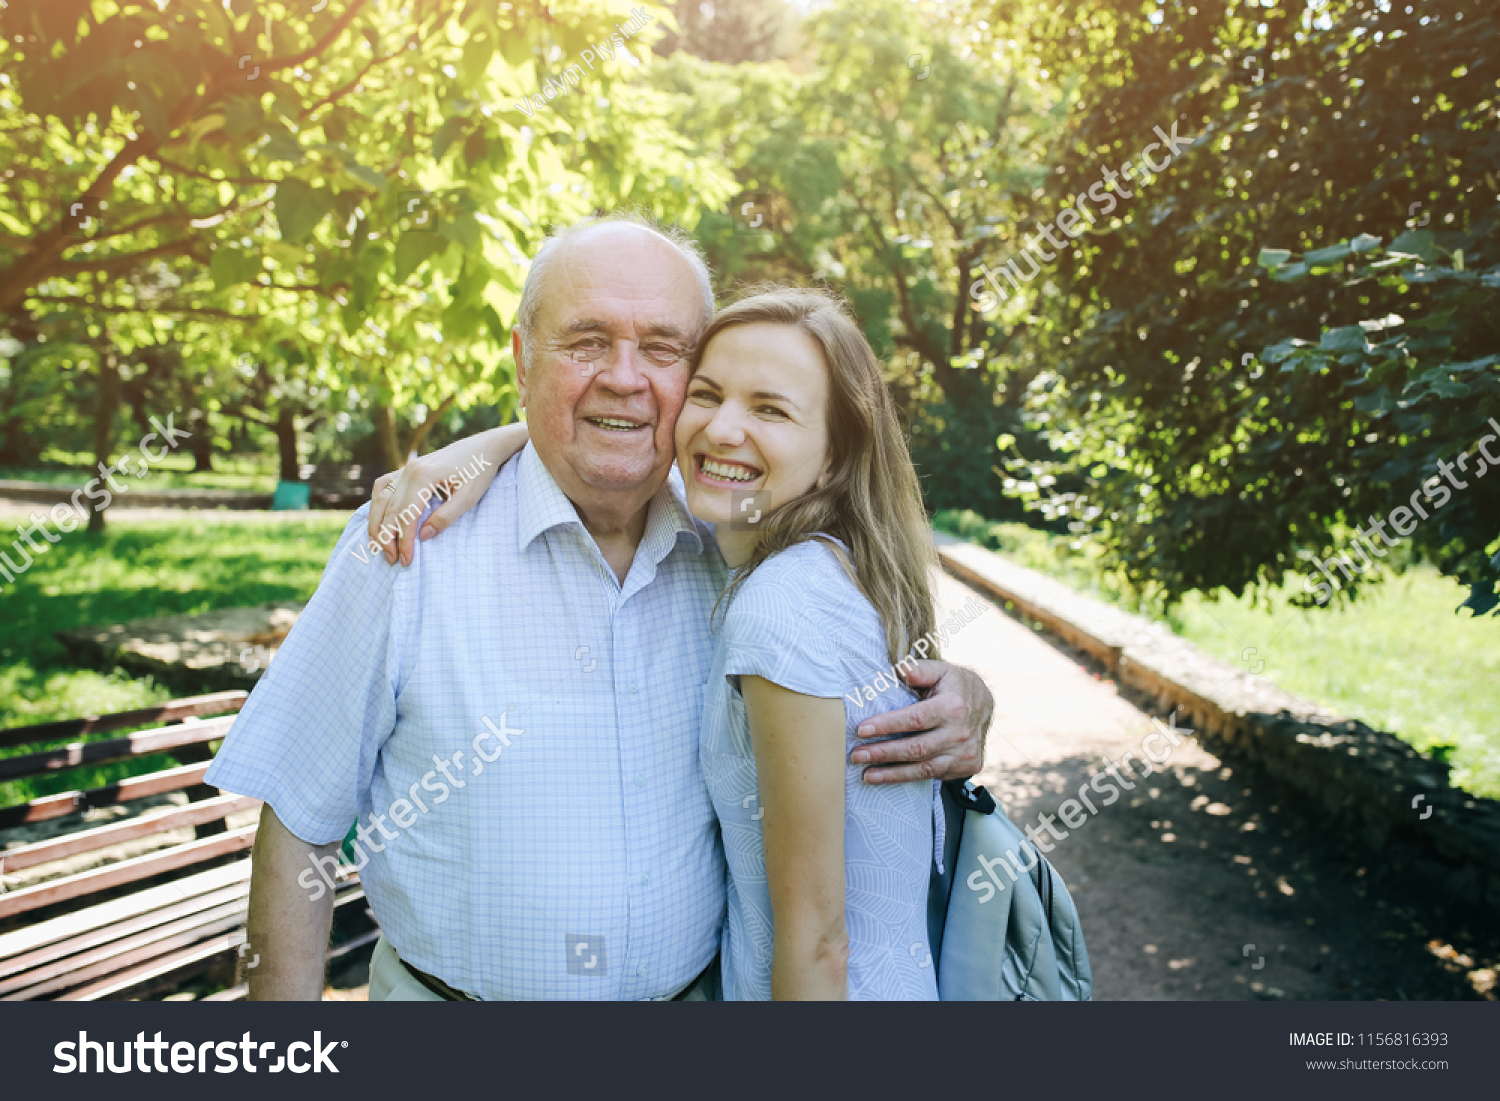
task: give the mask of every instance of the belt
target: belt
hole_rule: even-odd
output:
[[[403,960],[398,957],[398,961],[415,980],[427,989],[441,998],[450,1001],[479,1001],[474,996],[458,990],[450,986],[437,977],[423,971]]]
[[[451,1001],[479,1001],[480,999],[450,986],[437,977],[425,972],[398,957],[398,961],[407,972],[421,985],[444,1000]],[[649,1001],[657,1001],[666,1000],[679,1001],[685,998],[714,964],[710,964],[707,968],[674,995],[643,999]]]

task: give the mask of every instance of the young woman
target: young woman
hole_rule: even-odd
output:
[[[935,626],[928,572],[936,563],[915,472],[874,354],[839,299],[820,291],[773,287],[744,298],[717,314],[699,343],[674,440],[688,504],[695,516],[712,523],[731,577],[715,610],[716,653],[705,701],[699,760],[720,821],[731,880],[721,958],[725,999],[936,1000],[926,922],[930,864],[942,850],[942,815],[937,782],[867,784],[848,760],[860,722],[917,701],[893,670]],[[515,451],[526,442],[518,432],[505,441]]]
[[[720,603],[714,673],[707,688],[700,760],[720,821],[732,882],[721,958],[727,999],[937,999],[925,924],[927,891],[941,817],[935,782],[873,786],[846,763],[860,721],[916,699],[890,670],[934,624],[928,574],[933,554],[915,472],[873,353],[836,298],[811,290],[774,289],[748,297],[720,312],[703,335],[676,435],[677,455],[692,513],[711,522],[732,577]]]

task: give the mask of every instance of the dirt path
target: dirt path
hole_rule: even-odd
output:
[[[1449,999],[1478,997],[1487,975],[1500,956],[1500,929],[1492,916],[1435,909],[1421,885],[1386,875],[1369,849],[1301,816],[1285,795],[1237,764],[1225,764],[1187,736],[1158,770],[1107,808],[1093,792],[1097,812],[1057,842],[1049,858],[1064,877],[1080,909],[1099,999]],[[1109,760],[1138,749],[1151,728],[1150,717],[1118,696],[1112,682],[1100,678],[1039,634],[986,601],[986,612],[954,635],[943,656],[982,673],[998,701],[981,781],[1003,798],[1013,822],[1038,825]],[[944,614],[969,602],[975,591],[945,575],[939,585]]]

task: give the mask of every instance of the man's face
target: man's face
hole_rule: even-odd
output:
[[[666,476],[674,455],[674,431],[689,377],[689,356],[703,319],[701,289],[692,268],[675,249],[654,234],[629,224],[605,225],[569,240],[547,274],[531,349],[515,344],[520,389],[532,441],[561,489],[577,503],[609,493],[654,493]]]

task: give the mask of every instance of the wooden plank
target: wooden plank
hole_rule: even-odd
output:
[[[217,956],[235,951],[242,938],[231,932],[225,935],[222,931],[204,940],[190,933],[181,935],[161,944],[138,949],[117,962],[119,966],[127,968],[99,981],[67,993],[55,1000],[63,1001],[91,1001],[108,997],[193,964],[202,964]],[[1,1000],[22,1000],[16,997]]]
[[[225,795],[182,807],[170,807],[148,812],[135,818],[41,842],[0,852],[0,873],[12,872],[147,836],[202,824],[260,806],[260,801],[249,797]]]
[[[207,996],[199,1000],[206,1002],[241,1001],[246,1000],[248,996],[248,983],[241,984]]]
[[[183,948],[136,965],[133,959],[129,970],[86,987],[69,992],[56,1000],[98,1000],[114,996],[185,968],[200,970],[214,957],[236,952],[245,938],[232,932],[223,938],[216,936],[202,943]],[[336,908],[363,896],[364,890],[360,889],[334,901]]]
[[[251,871],[250,860],[241,860],[137,892],[0,935],[0,959],[8,959],[61,940],[93,931],[236,884],[248,886]]]
[[[101,716],[89,716],[0,730],[0,747],[41,743],[81,737],[86,734],[111,731],[157,723],[165,725],[193,717],[202,717],[240,711],[249,694],[241,689],[174,700],[148,707]]]
[[[0,979],[40,967],[143,930],[227,903],[235,903],[244,909],[249,891],[249,880],[245,879],[214,891],[50,943],[7,959],[0,959]]]
[[[34,1000],[120,971],[122,959],[135,960],[139,950],[153,945],[160,952],[166,945],[175,948],[242,927],[245,921],[246,909],[243,901],[233,901],[224,905],[118,939],[74,956],[56,961],[0,982],[0,1001]]]
[[[185,789],[201,783],[208,764],[194,764],[129,778],[96,789],[68,792],[39,798],[25,804],[0,809],[0,829],[63,817],[81,810],[117,805],[144,797]]]
[[[174,748],[222,739],[229,731],[236,716],[228,716],[223,718],[188,722],[141,732],[123,738],[89,743],[73,743],[57,748],[0,760],[0,782],[28,776],[48,773],[162,752]]]
[[[331,947],[328,953],[328,962],[333,962],[375,941],[380,935],[381,931],[377,928],[353,938],[339,945]]]
[[[252,825],[216,836],[48,882],[0,896],[0,919],[146,878],[248,848],[252,845],[257,827]]]

